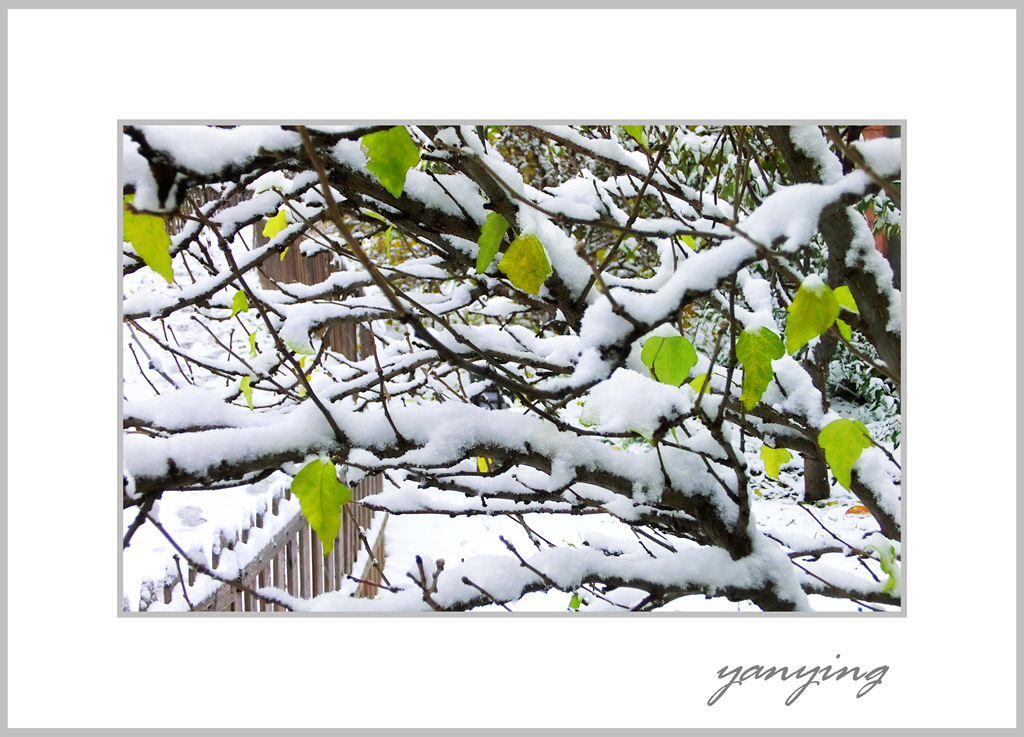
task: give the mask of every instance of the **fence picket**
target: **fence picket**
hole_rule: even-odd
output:
[[[311,553],[312,563],[312,594],[314,597],[323,593],[324,580],[323,576],[324,560],[323,547],[318,535],[314,532],[312,536],[313,541]]]

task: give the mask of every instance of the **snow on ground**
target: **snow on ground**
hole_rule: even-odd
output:
[[[262,550],[268,542],[300,512],[298,499],[281,499],[278,515],[269,514],[274,492],[282,490],[289,480],[281,474],[257,484],[230,489],[181,492],[165,495],[156,506],[154,515],[180,547],[196,560],[210,564],[216,551],[220,556],[217,572],[232,577]],[[124,552],[122,594],[127,611],[139,611],[141,597],[154,597],[147,611],[186,611],[188,607],[179,588],[174,589],[172,602],[165,604],[161,587],[147,594],[146,589],[153,582],[177,575],[177,568],[173,560],[176,551],[154,526],[146,523],[134,533],[129,548]],[[197,576],[195,585],[189,587],[189,598],[194,606],[219,588],[220,584],[205,576]],[[135,517],[136,509],[125,510],[121,535],[125,534]],[[221,542],[238,540],[244,529],[249,529],[247,542],[238,541],[232,548],[221,548]],[[263,513],[263,528],[254,527],[257,513]],[[187,565],[181,560],[181,570],[187,577]]]

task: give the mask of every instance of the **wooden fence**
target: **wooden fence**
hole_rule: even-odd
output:
[[[273,256],[264,261],[259,270],[261,286],[266,289],[276,288],[277,284],[299,283],[309,285],[315,285],[325,280],[335,269],[330,252],[322,251],[309,256],[301,255],[300,248],[297,244],[288,248],[282,257]],[[339,324],[328,327],[323,337],[329,348],[353,360],[365,358],[370,354],[368,341],[370,337],[366,329],[360,328],[358,333],[354,324]],[[264,245],[269,241],[262,233],[262,226],[258,224],[254,228],[254,242],[257,247]]]
[[[342,527],[331,554],[324,555],[323,544],[301,513],[291,504],[282,509],[282,500],[291,500],[290,490],[282,489],[274,494],[269,505],[265,505],[233,539],[222,534],[214,543],[209,567],[218,573],[225,552],[248,543],[254,529],[282,526],[272,540],[243,565],[238,574],[232,567],[232,578],[251,589],[272,586],[286,591],[293,596],[305,598],[340,589],[350,574],[361,580],[354,589],[356,597],[375,598],[385,560],[385,538],[386,516],[371,540],[372,510],[352,503],[343,509]],[[224,583],[197,601],[194,595],[189,595],[192,611],[237,611],[254,612],[284,610]],[[182,582],[175,566],[169,565],[163,581],[144,583],[140,592],[139,611],[145,611],[157,600],[170,605],[177,589],[180,598]],[[352,486],[353,502],[381,491],[381,478],[374,475]],[[199,575],[182,561],[187,591],[195,585]],[[361,551],[371,550],[360,572],[352,573]],[[281,526],[279,517],[286,514],[291,515]]]

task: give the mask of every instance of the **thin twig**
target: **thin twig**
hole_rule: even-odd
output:
[[[656,558],[652,551],[644,544],[639,535],[634,527],[630,527],[631,531],[637,539],[638,544],[642,547],[645,552],[652,558]]]
[[[438,603],[433,600],[431,594],[436,593],[437,576],[443,568],[444,560],[438,560],[436,564],[436,569],[432,584],[428,587],[426,574],[421,556],[417,555],[415,559],[420,576],[420,580],[418,580],[410,573],[405,574],[419,587],[423,593],[423,600],[435,611],[441,611],[442,607]]]
[[[228,578],[214,571],[204,564],[194,560],[186,553],[157,520],[147,513],[146,517],[186,561],[190,567],[241,592],[249,594],[264,602],[279,605],[289,611],[293,611],[292,607],[286,602],[269,595],[262,594],[237,580]]]
[[[793,564],[809,576],[813,577],[831,589],[836,589],[841,591],[843,590],[831,583],[804,567],[794,560]],[[848,591],[843,593],[847,593],[846,599],[860,606],[863,606],[873,611],[880,611],[880,610],[850,596]]]
[[[361,541],[368,554],[370,562],[378,572],[385,584],[390,586],[390,582],[384,573],[383,569],[379,564],[368,541],[347,505],[342,507],[343,511],[349,515],[349,518],[352,522]]]
[[[178,360],[178,357],[176,353],[171,353],[172,356],[182,376],[194,386],[195,384],[195,380],[190,363],[186,360],[186,365],[188,368],[188,376],[185,375],[185,372]],[[172,326],[167,326],[167,328],[179,349],[181,349],[181,345],[175,334]]]
[[[357,583],[385,589],[393,593],[398,593],[403,590],[395,586],[387,585],[359,578],[348,573],[345,577]]]
[[[461,580],[463,584],[471,586],[480,592],[493,603],[499,605],[507,611],[511,612],[511,609],[504,603],[499,601],[480,586],[476,584],[465,576],[463,576]]]
[[[826,135],[845,157],[849,159],[853,164],[864,171],[871,180],[881,187],[898,208],[901,207],[901,195],[893,183],[878,174],[866,161],[858,151],[843,140],[835,126],[824,126]]]
[[[135,353],[133,345],[129,344],[129,348],[138,367],[141,375],[144,379],[152,388],[156,395],[160,395],[159,391],[146,375]]]
[[[370,336],[370,344],[377,372],[380,385],[381,401],[383,412],[399,443],[405,444],[407,442],[398,429],[391,415],[388,404],[388,401],[390,397],[378,353],[376,343],[376,337],[373,330],[372,321],[367,321],[366,325]]]
[[[145,355],[149,362],[149,367],[153,369],[173,387],[177,389],[179,388],[175,382],[164,372],[160,366],[150,355],[143,344],[138,339],[131,324],[129,322],[128,327],[133,339]]]
[[[518,552],[514,546],[503,536],[499,534],[499,539],[506,547],[520,561],[520,565],[528,569],[536,575],[550,588],[559,588],[557,584],[545,574],[541,571],[528,563]]]
[[[526,522],[522,513],[507,513],[507,516],[515,520],[523,527],[526,532],[528,537],[539,551],[541,548],[539,541],[542,541],[550,547],[556,547],[555,545],[531,528]]]
[[[172,557],[176,565],[184,599],[189,608],[190,612],[195,610],[188,596],[187,589],[184,576],[181,568],[179,555],[177,553]]]
[[[138,513],[126,533],[122,543],[122,549],[126,549],[130,546],[130,542],[135,533],[143,523],[157,500],[158,496],[152,496],[146,498],[141,505]]]
[[[629,610],[630,607],[614,601],[598,592],[593,585],[584,585],[580,587],[597,598],[602,600],[612,605],[620,608]]]
[[[653,535],[640,528],[631,525],[631,529],[635,535],[644,537],[656,544],[657,544],[673,553],[679,552],[672,545],[667,542],[658,539]]]
[[[809,514],[816,523],[828,534],[848,549],[859,555],[864,555],[871,557],[869,553],[847,543],[826,527],[810,510],[805,504],[799,504],[797,505]]]

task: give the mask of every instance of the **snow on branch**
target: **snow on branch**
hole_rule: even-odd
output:
[[[513,604],[531,591],[641,591],[627,608],[654,609],[693,593],[749,601],[765,609],[808,609],[810,593],[887,606],[900,603],[878,568],[890,560],[865,554],[857,570],[825,571],[819,561],[800,563],[760,514],[769,486],[793,502],[831,496],[857,502],[888,540],[900,536],[899,395],[900,293],[865,214],[901,174],[898,141],[853,141],[857,128],[730,126],[144,126],[125,126],[123,135],[125,384],[123,407],[125,504],[151,506],[164,495],[247,484],[277,470],[292,475],[314,457],[347,466],[352,478],[384,473],[396,486],[352,503],[406,515],[517,518],[612,519],[630,538],[582,549],[553,544],[526,559],[519,552],[447,566],[421,559],[401,592],[383,593],[375,605],[330,595],[291,608],[451,610]],[[827,427],[839,420],[861,423],[854,450],[821,444]],[[801,340],[789,340],[793,324],[815,326]],[[803,463],[805,479],[782,469]]]

